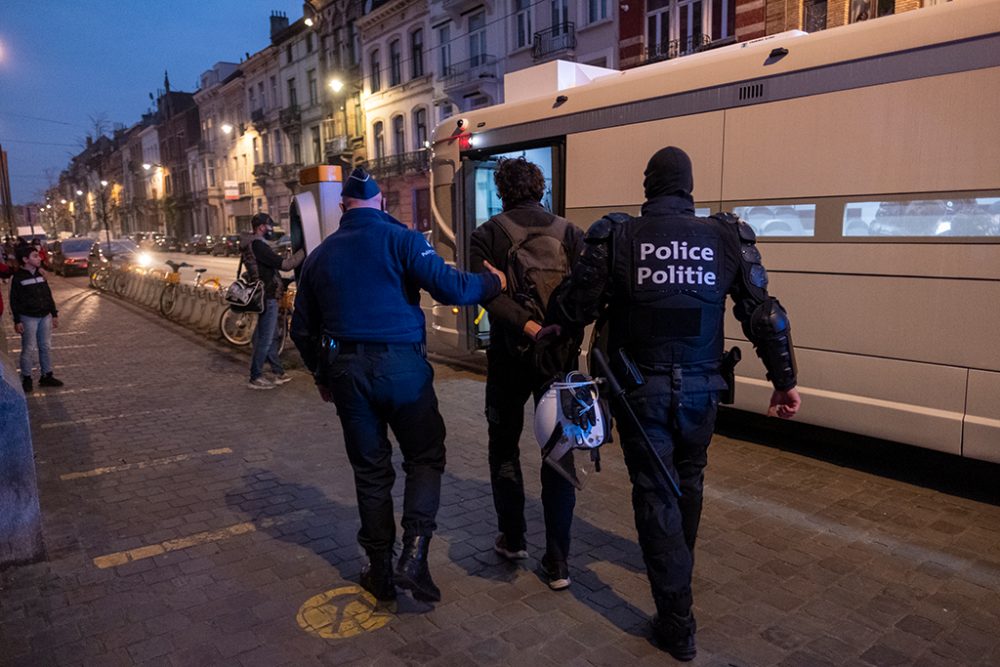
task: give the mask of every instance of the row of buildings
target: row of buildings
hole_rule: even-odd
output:
[[[221,61],[202,74],[196,92],[173,91],[167,76],[150,112],[132,125],[87,140],[87,147],[72,159],[43,206],[53,231],[85,233],[108,227],[113,235],[157,230],[183,239],[195,233],[224,234],[242,230],[251,215],[264,210],[281,223],[287,223],[290,201],[297,189],[299,169],[314,164],[366,165],[380,180],[390,212],[415,229],[429,229],[428,138],[435,124],[451,115],[504,101],[503,74],[557,59],[620,70],[792,29],[813,31],[919,7],[922,0],[484,0],[311,0],[295,22],[277,11],[270,14],[270,44],[236,63]]]

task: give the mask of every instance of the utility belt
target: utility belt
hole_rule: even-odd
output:
[[[328,384],[331,377],[331,369],[336,359],[341,355],[380,354],[396,351],[414,352],[423,357],[426,356],[426,344],[422,342],[394,343],[359,341],[342,341],[325,333],[320,336],[315,377],[318,384]]]
[[[741,358],[740,348],[734,347],[723,354],[720,364],[715,368],[698,368],[703,364],[637,364],[630,356],[624,348],[617,350],[617,360],[624,371],[622,378],[626,391],[631,391],[646,384],[646,375],[669,377],[673,403],[683,393],[720,392],[720,402],[727,404],[733,403],[735,395],[735,367]]]

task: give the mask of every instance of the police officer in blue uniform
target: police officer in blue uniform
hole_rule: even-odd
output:
[[[439,505],[441,478],[445,465],[445,427],[432,384],[433,371],[426,359],[425,322],[420,306],[420,289],[426,289],[436,300],[449,304],[486,303],[501,292],[506,279],[496,270],[479,274],[463,273],[448,267],[421,235],[409,229],[381,210],[381,192],[372,176],[359,167],[346,181],[341,205],[344,213],[338,230],[323,241],[306,259],[298,284],[291,335],[308,369],[313,372],[322,398],[336,405],[354,475],[361,526],[357,538],[370,559],[362,574],[361,584],[382,602],[396,599],[395,585],[411,590],[415,598],[435,602],[441,596],[428,571],[427,555]],[[391,427],[401,449],[405,478],[402,552],[393,573],[392,560],[396,533],[391,493],[395,477],[387,429]]]
[[[779,302],[767,293],[767,277],[752,229],[732,213],[703,218],[694,215],[691,158],[680,148],[666,147],[652,156],[645,171],[645,200],[639,218],[614,213],[596,222],[587,233],[585,249],[573,271],[552,297],[547,318],[548,325],[580,326],[600,318],[607,323],[607,355],[617,378],[634,380],[627,397],[649,439],[682,493],[675,496],[644,448],[641,432],[631,422],[619,420],[622,448],[633,486],[632,497],[636,526],[657,611],[651,626],[658,643],[675,658],[686,662],[696,656],[691,584],[694,545],[701,513],[704,472],[720,394],[728,386],[721,373],[724,340],[723,321],[726,295],[734,300],[734,312],[764,365],[774,389],[768,414],[791,419],[800,406],[789,320]]]

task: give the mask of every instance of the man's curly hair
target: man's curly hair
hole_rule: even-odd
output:
[[[501,158],[494,174],[494,180],[500,197],[506,207],[525,202],[539,202],[543,197],[545,190],[545,181],[543,173],[537,165],[528,161],[523,157],[516,158]]]

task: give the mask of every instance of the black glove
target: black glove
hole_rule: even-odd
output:
[[[561,407],[564,416],[584,431],[587,431],[596,424],[595,399],[587,387],[581,386],[576,388],[560,390]]]

